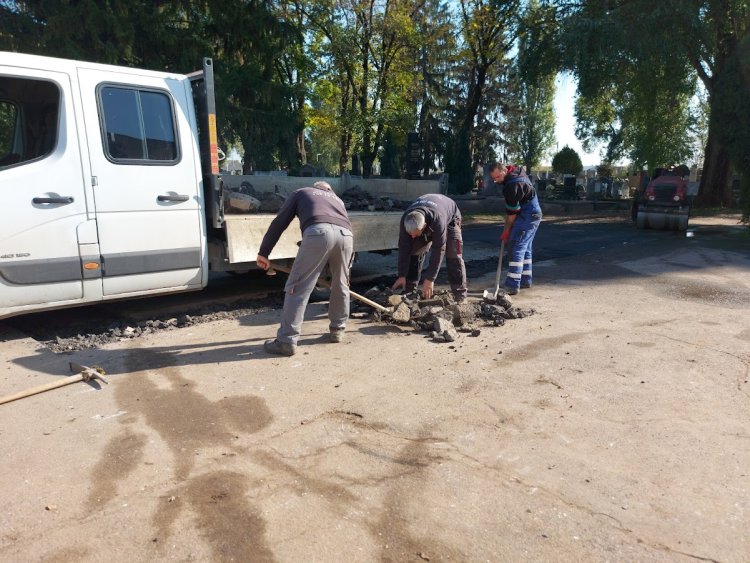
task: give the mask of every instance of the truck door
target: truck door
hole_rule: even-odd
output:
[[[201,174],[196,141],[191,125],[195,120],[188,80],[182,78],[166,78],[144,73],[78,68],[83,106],[86,110],[85,128],[89,151],[102,266],[103,293],[105,297],[172,291],[202,287],[202,267],[205,257],[200,189]]]
[[[63,305],[79,302],[83,296],[83,272],[79,246],[79,234],[87,232],[87,207],[70,76],[64,73],[18,67],[0,64],[0,200],[2,204],[2,219],[0,223],[0,317],[23,310],[40,308],[38,304]],[[94,238],[95,244],[95,230],[88,229]]]

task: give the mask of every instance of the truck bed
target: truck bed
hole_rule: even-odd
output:
[[[400,222],[402,212],[349,212],[349,217],[352,222],[355,252],[380,251],[397,248]],[[250,214],[248,215],[225,215],[225,223],[229,260],[230,264],[254,263],[259,249],[260,243],[271,222],[275,218],[275,214]],[[296,218],[285,231],[269,257],[272,260],[288,259],[296,257],[301,236],[299,223]]]

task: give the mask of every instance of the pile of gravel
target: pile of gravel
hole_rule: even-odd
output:
[[[355,186],[343,192],[341,196],[347,210],[358,211],[390,211],[406,209],[410,202],[407,202],[385,197],[380,197],[374,196],[359,186]]]
[[[456,340],[459,332],[475,336],[481,335],[481,327],[493,327],[502,326],[507,320],[524,318],[535,313],[535,309],[524,309],[514,306],[507,296],[499,294],[496,304],[470,298],[457,303],[450,291],[441,289],[429,300],[420,299],[418,291],[404,294],[395,293],[387,286],[377,285],[365,292],[364,296],[377,303],[393,310],[391,314],[381,313],[358,301],[353,301],[352,317],[370,318],[374,321],[379,321],[411,326],[417,331],[429,333],[436,342],[452,342]]]

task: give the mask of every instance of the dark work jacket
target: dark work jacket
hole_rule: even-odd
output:
[[[503,195],[505,200],[506,212],[509,215],[514,215],[519,213],[522,205],[532,200],[536,195],[536,191],[531,181],[524,172],[511,171],[507,173],[503,185]]]
[[[405,231],[403,224],[407,214],[416,210],[421,212],[425,215],[426,223],[425,229],[420,237],[432,243],[430,262],[423,278],[433,281],[437,276],[445,253],[448,236],[448,227],[457,220],[460,227],[461,215],[457,205],[451,198],[438,194],[425,194],[413,202],[406,210],[401,219],[399,237],[398,277],[404,277],[408,274],[410,258],[415,240]]]
[[[307,187],[297,190],[288,198],[272,222],[262,241],[258,255],[267,258],[283,233],[295,217],[299,218],[302,233],[310,225],[317,223],[328,223],[343,227],[351,231],[352,227],[343,202],[332,190]]]

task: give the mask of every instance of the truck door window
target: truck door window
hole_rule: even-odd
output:
[[[60,90],[56,85],[48,81],[8,76],[0,76],[0,139],[0,169],[42,158],[50,154],[56,146],[59,124]]]
[[[174,115],[170,98],[166,93],[124,87],[106,86],[100,89],[100,108],[105,152],[111,161],[123,164],[171,164],[177,162],[179,158]]]
[[[5,101],[0,101],[0,166],[6,166],[13,163],[16,155],[13,151],[15,133],[18,116],[17,108],[13,103]]]

